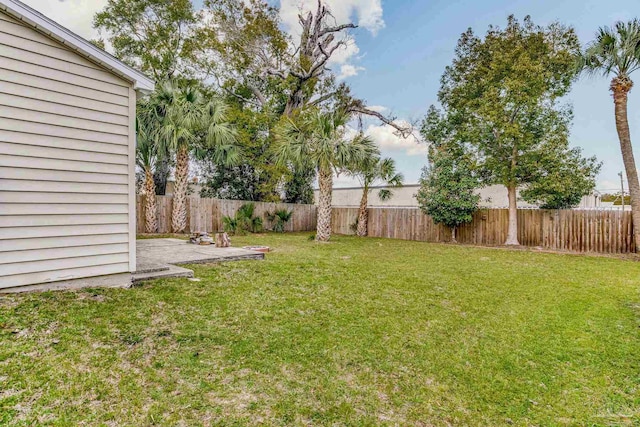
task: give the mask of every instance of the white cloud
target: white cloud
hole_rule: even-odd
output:
[[[356,76],[359,72],[365,70],[363,69],[365,68],[356,66],[349,64],[343,64],[340,69],[340,73],[337,78],[339,79],[337,80],[342,80],[351,77]]]
[[[365,134],[371,137],[381,149],[392,151],[402,151],[409,155],[424,156],[428,153],[428,148],[426,144],[418,140],[415,136],[411,135],[405,138],[398,134],[396,129],[389,125],[384,124],[382,125],[370,125],[365,129]],[[397,120],[396,123],[402,126],[409,126],[409,123],[403,120]]]
[[[81,36],[88,39],[96,38],[98,34],[92,27],[92,19],[95,14],[106,6],[108,0],[21,0],[25,3],[49,18]]]
[[[355,21],[359,26],[365,28],[375,35],[380,30],[385,27],[382,4],[381,0],[324,0],[324,4],[330,9],[337,23],[343,23]],[[306,13],[310,11],[315,11],[317,7],[317,0],[280,0],[280,14],[283,21],[290,31],[295,32],[299,27],[298,16],[301,12]]]

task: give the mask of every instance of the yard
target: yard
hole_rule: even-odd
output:
[[[130,290],[98,290],[0,296],[0,425],[413,425],[423,426],[550,425],[637,426],[640,422],[640,263],[606,258],[548,254],[387,240],[338,237],[329,244],[311,243],[303,233],[234,238],[234,244],[268,244],[276,249],[266,260],[193,267],[201,281],[161,280]]]

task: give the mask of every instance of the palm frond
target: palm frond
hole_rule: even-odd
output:
[[[387,189],[382,189],[378,191],[378,196],[381,201],[387,201],[391,199],[393,195],[392,191]]]
[[[612,74],[619,76],[628,76],[640,68],[640,22],[637,18],[627,22],[616,22],[613,27],[601,27],[596,33],[595,38],[578,57],[576,65],[579,72],[590,75],[601,74],[605,76]]]

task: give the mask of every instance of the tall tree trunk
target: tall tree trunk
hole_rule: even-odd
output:
[[[640,244],[640,186],[631,140],[627,112],[628,93],[633,86],[633,82],[627,76],[620,76],[613,79],[611,85],[611,89],[614,98],[616,126],[626,173],[631,200],[631,205],[634,228],[634,234],[636,250]]]
[[[359,211],[357,226],[356,234],[360,237],[366,237],[368,234],[368,208],[367,210],[368,202],[368,197],[369,189],[366,185],[363,189],[363,193],[360,204]]]
[[[457,226],[453,226],[452,228],[451,226],[451,242],[453,243],[457,243]]]
[[[187,145],[181,145],[177,151],[176,157],[175,180],[172,211],[172,228],[174,233],[181,233],[185,231],[186,227],[186,212],[187,192],[189,168],[189,151]]]
[[[510,184],[507,186],[508,192],[509,206],[509,210],[508,231],[506,240],[505,245],[509,245],[518,246],[519,244],[517,232],[518,227],[517,214],[517,188],[515,184]]]
[[[170,172],[169,162],[167,159],[163,159],[156,162],[156,169],[154,173],[154,178],[155,190],[157,195],[165,195],[166,193],[167,182]]]
[[[316,241],[327,242],[331,236],[332,193],[333,187],[333,175],[331,170],[327,171],[320,169],[319,174],[319,192],[318,211],[317,226]]]
[[[156,233],[158,226],[156,209],[157,211],[156,202],[156,198],[154,178],[151,168],[145,168],[145,229],[146,233]]]

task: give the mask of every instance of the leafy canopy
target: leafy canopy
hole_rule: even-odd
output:
[[[632,73],[640,68],[640,22],[637,18],[627,22],[618,22],[612,27],[603,27],[598,30],[595,40],[588,45],[586,49],[578,58],[579,70],[590,74],[601,74],[605,76],[612,74],[623,77],[627,77]]]
[[[152,76],[156,81],[161,82],[189,73],[189,68],[199,48],[199,40],[194,30],[196,18],[191,0],[109,0],[105,8],[94,16],[93,26],[107,35],[107,39],[113,47],[116,57]]]
[[[145,109],[150,111],[149,115],[156,121],[155,136],[162,152],[175,153],[182,146],[199,153],[203,150],[209,150],[209,154],[218,162],[230,165],[237,164],[241,159],[241,153],[236,144],[236,130],[227,122],[227,109],[224,103],[216,98],[207,99],[198,88],[192,85],[179,84],[175,81],[167,81],[157,86],[156,90],[149,98]]]
[[[474,212],[478,209],[480,197],[475,190],[480,186],[478,178],[474,172],[474,158],[468,154],[468,147],[453,138],[454,134],[446,118],[436,108],[432,106],[422,125],[421,133],[424,139],[430,143],[429,152],[429,166],[425,167],[420,182],[420,188],[416,196],[420,207],[423,212],[433,218],[434,222],[443,224],[448,227],[453,228],[472,221]]]
[[[372,139],[360,133],[349,138],[347,134],[347,124],[352,116],[343,110],[338,110],[327,112],[315,110],[294,119],[286,118],[278,130],[278,137],[279,143],[276,150],[276,156],[280,164],[291,163],[302,166],[311,165],[317,170],[325,173],[340,172],[355,164],[360,164],[370,157],[379,155],[379,151]]]
[[[570,152],[568,141],[572,112],[569,106],[559,105],[559,100],[567,94],[576,76],[575,63],[579,50],[578,40],[573,29],[556,24],[545,27],[537,26],[527,16],[522,23],[510,16],[506,28],[490,27],[484,38],[477,37],[470,29],[461,36],[452,65],[448,66],[442,78],[439,99],[445,110],[446,120],[452,130],[454,139],[469,145],[484,184],[502,184],[510,188],[533,186],[524,196],[535,198],[544,193],[544,187],[554,185],[549,176],[580,174],[583,185],[567,186],[567,192],[573,193],[580,187],[582,193],[592,190],[591,178],[596,167],[595,159],[582,159],[577,152]],[[575,194],[555,195],[561,199],[575,201]],[[548,192],[558,192],[556,186]]]
[[[558,153],[544,153],[544,157],[540,160],[536,175],[532,181],[520,194],[523,199],[531,203],[539,205],[542,209],[569,209],[579,205],[583,197],[591,193],[595,187],[596,179],[602,165],[597,161],[595,157],[585,158],[578,147]]]

